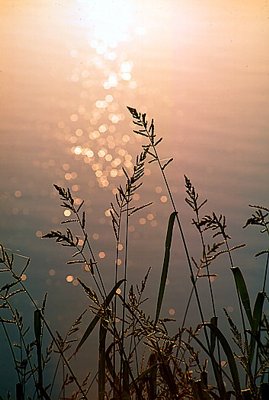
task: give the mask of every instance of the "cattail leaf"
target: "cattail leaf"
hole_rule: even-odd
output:
[[[243,276],[239,267],[232,267],[231,269],[233,273],[238,294],[241,300],[247,316],[250,325],[252,328],[253,322],[252,314],[249,296],[246,284]]]
[[[165,288],[168,272],[170,256],[170,252],[172,240],[173,228],[177,212],[173,212],[170,216],[168,224],[166,239],[165,246],[165,252],[162,270],[161,280],[160,283],[158,297],[156,311],[155,320],[155,324],[156,324],[159,318],[162,305]]]
[[[232,350],[228,342],[223,334],[218,328],[218,327],[211,323],[205,323],[204,326],[208,326],[210,329],[214,334],[220,343],[226,355],[229,367],[231,374],[233,385],[235,392],[236,398],[241,398],[241,390],[239,376],[237,367],[234,355]]]
[[[79,352],[78,351],[87,339],[91,334],[101,317],[103,315],[102,310],[106,308],[109,304],[116,293],[116,291],[125,280],[126,279],[121,279],[123,280],[118,281],[106,298],[103,304],[103,308],[102,306],[99,311],[95,316],[89,325],[76,348],[75,353]]]

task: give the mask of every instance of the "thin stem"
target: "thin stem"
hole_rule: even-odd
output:
[[[102,292],[98,284],[94,275],[93,276],[94,279],[98,289],[103,299],[103,301],[106,297],[107,296],[106,291],[101,274],[100,273],[96,259],[90,243],[88,239],[88,236],[86,231],[84,227],[83,226],[81,218],[75,207],[73,207],[74,212],[78,220],[79,224],[79,225],[83,233],[84,239],[86,242],[91,256],[94,264],[96,267],[97,274],[99,278],[103,293]],[[82,254],[82,255],[85,260],[86,263],[87,261],[87,260],[83,253]]]
[[[148,137],[153,152],[152,154],[159,167],[173,210],[176,214],[176,219],[180,234],[189,269],[191,280],[193,286],[199,312],[201,320],[204,325],[205,322],[202,307],[197,287],[195,278],[192,267],[190,254],[188,248],[180,218],[177,210],[170,187],[158,154],[155,144],[154,126],[152,120],[151,129],[151,133],[147,126],[147,122],[144,114],[141,116],[135,109],[135,113],[129,109],[134,117],[140,121],[140,126],[144,126],[140,133],[144,136]],[[224,384],[217,378],[217,384],[220,394],[225,392]],[[210,353],[210,343],[206,326],[204,330],[206,342]],[[214,371],[216,379],[219,373],[216,370],[215,363],[212,364]],[[221,369],[220,365],[217,367]]]
[[[74,373],[68,361],[65,357],[59,344],[56,338],[48,324],[43,314],[43,313],[38,307],[34,299],[21,280],[20,277],[16,276],[16,275],[12,269],[12,264],[9,259],[7,254],[4,252],[5,259],[4,261],[6,266],[9,270],[15,280],[19,283],[23,290],[26,294],[37,311],[38,309],[40,313],[40,315],[52,339],[61,355],[63,360],[74,380],[80,392],[83,397],[83,399],[87,399],[86,395],[85,395],[83,390]]]
[[[118,222],[118,228],[117,233],[115,262],[115,266],[114,271],[115,269],[114,285],[116,285],[118,281],[118,269],[119,249],[121,230],[122,212],[123,204],[123,200],[120,205],[119,215]],[[116,369],[116,325],[117,305],[117,297],[119,296],[115,296],[114,299],[113,321],[113,336],[114,340],[113,353],[113,365],[115,371]],[[114,398],[116,394],[115,391],[115,384],[113,387],[113,392]]]
[[[9,345],[9,346],[12,356],[15,368],[18,378],[19,382],[22,383],[21,381],[21,377],[18,369],[17,364],[16,358],[12,343],[8,332],[6,328],[5,324],[2,319],[0,321]]]
[[[265,268],[264,275],[263,283],[262,292],[265,292],[266,288],[267,279],[269,266],[269,253],[267,253],[266,262]]]
[[[127,281],[127,276],[128,258],[128,254],[129,232],[129,214],[130,192],[130,186],[128,186],[126,200],[126,211],[125,232],[125,245],[124,266],[124,275],[123,294],[123,298],[124,300],[122,312],[122,321],[121,340],[121,344],[122,350],[124,347],[124,341],[125,319],[126,309],[125,305],[126,303]],[[122,384],[123,360],[121,356],[120,371],[120,385]]]

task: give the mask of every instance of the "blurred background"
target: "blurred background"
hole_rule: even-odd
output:
[[[157,137],[164,137],[158,151],[163,160],[175,158],[166,170],[187,237],[192,255],[199,260],[200,252],[198,238],[191,223],[191,211],[184,201],[184,173],[191,179],[202,199],[209,198],[204,213],[214,212],[225,214],[233,244],[246,243],[246,247],[235,255],[235,263],[241,266],[253,291],[258,291],[263,270],[263,259],[255,260],[254,254],[267,245],[256,228],[241,229],[252,211],[248,204],[268,205],[269,93],[269,1],[179,0],[69,0],[65,1],[1,0],[0,103],[0,160],[1,182],[0,205],[1,209],[0,242],[16,254],[17,265],[23,265],[26,256],[32,259],[25,277],[27,286],[40,305],[44,294],[48,292],[47,313],[51,326],[64,332],[88,303],[77,280],[78,275],[90,284],[90,278],[81,266],[65,264],[71,253],[40,237],[52,229],[57,230],[66,214],[53,187],[54,183],[71,189],[78,205],[84,198],[87,217],[87,229],[107,287],[113,285],[115,244],[109,210],[119,184],[124,184],[123,167],[131,173],[133,165],[144,141],[133,133],[132,119],[126,107],[130,106],[154,119]],[[130,240],[129,278],[132,283],[141,282],[148,268],[152,268],[147,291],[149,312],[154,308],[161,269],[167,221],[172,210],[159,172],[155,164],[146,164],[143,185],[133,200],[137,207],[152,200],[153,205],[134,215],[129,226]],[[175,318],[180,324],[190,286],[189,275],[180,241],[176,235],[162,316]],[[233,282],[227,259],[215,263],[212,272],[218,274],[213,286],[221,316],[223,306],[236,313],[234,301],[230,294]],[[187,323],[199,322],[195,304]],[[22,299],[20,306],[31,323],[32,315]],[[1,348],[0,366],[2,370],[4,352]],[[205,283],[201,283],[201,291],[207,291]],[[9,383],[0,388],[5,394]]]

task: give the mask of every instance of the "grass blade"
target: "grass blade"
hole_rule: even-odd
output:
[[[251,308],[249,296],[246,284],[243,276],[239,267],[232,267],[231,269],[233,273],[236,285],[237,290],[241,300],[251,327],[252,327],[253,323]]]
[[[254,356],[255,346],[256,342],[258,346],[259,340],[259,336],[262,318],[263,307],[264,303],[265,296],[264,292],[259,292],[256,299],[253,312],[253,322],[251,334],[250,349],[250,365],[252,361]]]
[[[215,349],[216,341],[216,335],[214,330],[210,330],[210,351],[213,355]],[[212,317],[210,321],[211,321],[211,324],[217,327],[218,317]]]
[[[120,285],[126,280],[124,279],[123,279],[116,283],[116,284],[106,298],[100,310],[95,316],[89,325],[76,348],[75,353],[75,355],[90,335],[100,319],[103,314],[102,311],[104,309],[108,306]]]
[[[161,375],[169,390],[169,392],[173,397],[171,398],[176,399],[178,398],[178,392],[175,378],[172,372],[171,368],[169,364],[169,360],[165,360],[160,359],[159,361],[160,375]]]
[[[221,372],[221,368],[214,356],[214,354],[210,353],[210,349],[208,349],[198,337],[191,332],[190,332],[192,337],[199,345],[209,357],[211,362],[219,393],[220,399],[226,400],[227,398],[227,394],[223,380]],[[232,381],[229,376],[225,374],[227,379],[232,383]]]
[[[237,367],[235,359],[232,351],[230,346],[225,337],[219,329],[214,324],[210,323],[205,323],[204,325],[209,327],[221,344],[224,351],[227,357],[227,359],[229,367],[231,374],[233,385],[235,392],[236,396],[238,396],[238,398],[241,398],[241,390],[239,376]]]
[[[265,298],[265,293],[263,292],[259,292],[256,299],[253,312],[253,323],[252,328],[254,332],[258,332],[261,323],[263,308],[263,306]]]
[[[41,317],[41,313],[38,309],[34,311],[34,330],[36,343],[37,351],[38,374],[38,381],[37,385],[38,385],[39,392],[41,392],[41,388],[43,388],[43,376],[42,359],[41,340],[42,330]],[[41,394],[41,398],[43,397]]]
[[[123,363],[123,394],[122,399],[125,400],[129,400],[131,399],[130,394],[129,377],[129,368],[130,368],[127,360],[124,360]]]
[[[103,319],[102,318],[100,322],[99,339],[99,358],[98,379],[98,399],[100,400],[104,400],[105,398],[105,387],[106,375],[105,371],[106,365],[105,366],[106,360],[106,351],[105,347],[107,331],[107,323],[108,322]]]
[[[170,251],[171,247],[172,239],[173,228],[177,212],[173,212],[170,216],[169,219],[166,238],[165,245],[165,252],[162,270],[162,272],[159,290],[157,303],[155,319],[155,324],[156,324],[159,318],[162,304],[168,272],[170,256]]]
[[[157,374],[158,370],[157,365],[157,358],[155,354],[156,353],[152,353],[149,358],[149,359],[148,363],[150,368],[148,374],[148,396],[149,400],[154,400],[157,396]]]
[[[16,400],[24,400],[23,385],[21,383],[17,383],[16,386]]]

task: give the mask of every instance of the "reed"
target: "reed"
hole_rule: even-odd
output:
[[[91,389],[96,384],[98,400],[144,400],[165,399],[215,400],[244,399],[263,400],[268,399],[269,381],[269,321],[263,310],[268,301],[267,288],[269,256],[268,249],[258,253],[256,257],[265,257],[264,273],[261,279],[261,289],[252,305],[246,281],[240,268],[234,265],[233,252],[241,249],[244,245],[232,245],[225,217],[216,213],[204,214],[204,206],[208,200],[200,200],[199,194],[189,178],[185,176],[186,204],[194,212],[191,222],[199,237],[201,251],[199,260],[191,255],[192,244],[187,242],[178,207],[172,193],[166,173],[172,159],[162,162],[158,149],[162,139],[157,137],[153,120],[148,122],[146,114],[142,114],[132,107],[128,107],[135,126],[134,133],[145,139],[141,152],[137,157],[131,175],[124,169],[124,181],[117,189],[117,193],[111,203],[112,240],[115,244],[114,274],[109,288],[105,286],[102,268],[99,264],[87,231],[84,204],[76,205],[70,189],[54,185],[61,202],[61,206],[70,210],[71,217],[62,221],[62,228],[45,234],[42,238],[53,239],[59,244],[72,250],[68,264],[81,264],[87,274],[84,279],[77,279],[88,300],[92,318],[85,329],[81,332],[81,323],[88,315],[84,310],[65,335],[52,329],[46,319],[46,294],[41,307],[37,305],[23,280],[23,275],[31,262],[27,258],[23,267],[18,270],[14,256],[2,246],[0,255],[1,275],[4,283],[0,290],[0,323],[14,366],[18,382],[13,394],[7,394],[5,398],[28,399],[92,399]],[[154,315],[148,315],[144,310],[150,269],[139,284],[130,282],[128,273],[130,237],[128,228],[133,215],[152,203],[134,206],[133,197],[143,183],[144,169],[147,162],[156,164],[166,188],[171,207],[165,238],[159,238],[163,245],[163,260]],[[166,293],[173,240],[182,246],[192,287],[186,299],[186,307],[180,324],[175,334],[170,333],[171,320],[162,318],[162,308]],[[211,265],[221,257],[227,257],[237,296],[241,325],[236,324],[227,310],[223,311],[231,334],[229,338],[218,325],[217,307],[218,297],[214,290],[211,280],[214,275]],[[77,375],[73,363],[87,345],[95,330],[98,330],[98,359],[97,374],[87,371],[83,377]],[[244,227],[257,226],[263,234],[269,235],[269,208],[255,205],[250,207],[253,212]],[[25,327],[23,318],[13,302],[19,296],[26,296],[33,310],[34,327]],[[209,301],[212,315],[209,321],[206,320],[199,288],[203,279],[207,280]],[[192,301],[197,305],[197,326],[185,326]],[[119,272],[119,243],[124,243],[123,271]],[[55,371],[47,374],[49,364]],[[13,345],[14,333],[15,328],[17,344]]]

